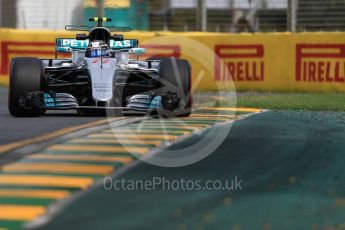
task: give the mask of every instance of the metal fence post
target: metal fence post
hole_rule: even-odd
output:
[[[3,18],[2,14],[3,4],[2,0],[0,0],[0,27],[2,27],[2,16]]]
[[[201,31],[207,31],[207,9],[206,0],[198,0],[197,3],[197,21],[198,29]]]
[[[296,31],[297,25],[297,12],[298,0],[288,0],[288,14],[287,12],[288,18],[288,30],[293,33],[297,32]]]

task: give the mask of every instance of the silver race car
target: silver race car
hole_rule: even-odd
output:
[[[75,39],[65,38],[56,38],[56,53],[71,53],[72,57],[68,59],[42,59],[31,57],[18,57],[12,59],[10,70],[9,100],[8,104],[9,112],[14,116],[41,116],[48,110],[77,110],[79,114],[86,115],[102,112],[107,110],[114,111],[118,114],[134,113],[139,114],[147,114],[167,116],[189,116],[192,110],[191,79],[191,69],[189,61],[172,57],[155,57],[142,61],[137,59],[130,60],[131,56],[142,55],[147,51],[139,46],[138,40],[126,40],[122,36],[113,32],[127,32],[130,28],[122,27],[104,27],[102,22],[108,22],[112,19],[95,17],[89,20],[97,22],[97,26],[92,28],[85,26],[66,26],[65,30],[87,31],[87,34],[77,34]]]

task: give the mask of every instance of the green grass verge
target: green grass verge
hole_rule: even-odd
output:
[[[268,109],[289,110],[298,110],[321,111],[345,111],[345,94],[337,93],[239,93],[237,99],[237,107],[244,107]],[[227,101],[218,101],[219,105],[226,106]]]

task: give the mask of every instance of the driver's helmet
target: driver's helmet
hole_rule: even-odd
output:
[[[87,52],[87,56],[90,57],[94,58],[95,57],[108,57],[109,55],[109,48],[108,44],[103,41],[94,41],[92,42],[91,42],[88,48]]]

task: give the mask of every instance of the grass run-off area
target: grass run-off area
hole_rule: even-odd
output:
[[[245,93],[239,93],[237,97],[237,107],[246,107],[267,109],[290,110],[298,110],[321,111],[345,111],[345,94],[339,93],[255,93],[247,92]],[[219,101],[219,105],[226,105],[226,101]]]

